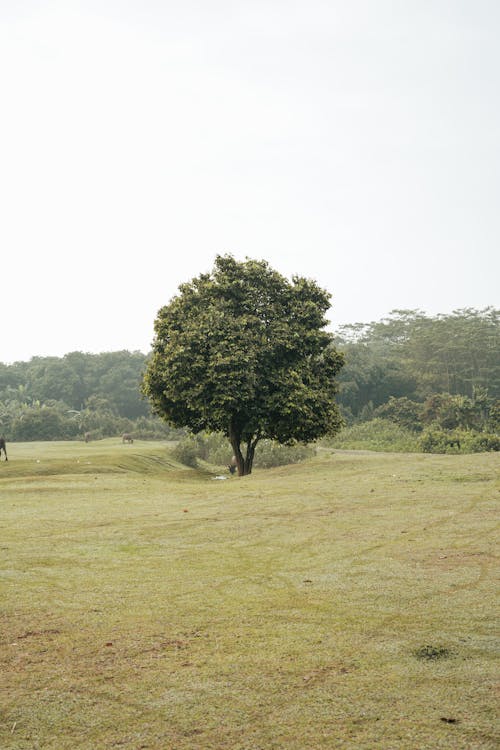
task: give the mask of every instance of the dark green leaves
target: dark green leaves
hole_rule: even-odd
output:
[[[212,275],[205,274],[180,287],[178,296],[159,311],[155,326],[156,335],[153,356],[144,381],[144,390],[156,411],[172,424],[186,426],[194,430],[222,430],[237,445],[268,437],[284,442],[312,440],[339,427],[340,421],[334,399],[336,391],[334,379],[344,361],[333,347],[330,334],[324,331],[330,296],[313,281],[297,277],[290,282],[262,261],[237,262],[231,255],[217,257]]]

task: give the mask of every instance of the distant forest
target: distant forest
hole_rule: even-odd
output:
[[[346,365],[340,374],[339,400],[348,430],[341,435],[336,447],[369,447],[385,450],[396,444],[399,450],[416,450],[445,453],[500,450],[500,357],[499,310],[489,307],[482,310],[468,308],[432,317],[415,310],[396,310],[379,322],[343,326],[337,331],[336,346],[345,352]]]
[[[151,415],[148,403],[141,397],[140,384],[147,356],[140,352],[119,351],[96,354],[73,352],[61,357],[34,357],[28,362],[17,362],[10,365],[0,364],[0,429],[7,439],[15,441],[80,439],[88,432],[93,440],[132,431],[139,437],[146,438],[172,437],[179,433]]]
[[[340,374],[338,399],[346,424],[350,426],[379,419],[390,421],[415,432],[433,429],[438,431],[469,430],[498,434],[500,419],[500,359],[499,310],[489,307],[483,310],[463,309],[448,315],[429,316],[417,310],[395,310],[382,321],[342,326],[335,332],[335,346],[345,353],[346,363]],[[95,439],[132,431],[137,438],[173,438],[181,434],[151,415],[148,403],[140,395],[140,383],[148,356],[140,352],[119,351],[97,354],[73,352],[61,357],[34,357],[28,362],[0,365],[0,430],[8,440],[18,441],[64,439],[81,439],[87,431]]]
[[[416,310],[395,310],[387,318],[375,323],[347,325],[338,329],[336,340],[337,347],[346,353],[346,365],[340,376],[341,389],[340,400],[348,420],[359,418],[367,411],[387,403],[390,398],[406,398],[422,403],[434,394],[447,394],[472,398],[487,390],[490,401],[500,399],[500,311],[488,306],[485,310],[463,309],[450,314],[430,317]]]

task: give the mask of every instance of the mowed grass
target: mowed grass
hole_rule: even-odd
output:
[[[9,444],[9,463],[0,463],[1,547],[0,747],[4,750],[83,748],[265,750],[408,748],[414,750],[498,748],[497,616],[495,611],[496,513],[500,492],[497,454],[448,456],[323,452],[309,462],[222,481],[174,463],[166,444],[109,440],[92,443]]]

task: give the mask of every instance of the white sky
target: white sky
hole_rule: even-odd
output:
[[[496,0],[41,0],[0,0],[0,259],[2,315],[0,361],[7,362],[74,351],[149,350],[156,313],[176,292],[179,284],[211,268],[218,252],[263,259],[288,277],[295,273],[313,278],[333,294],[332,324],[377,320],[395,308],[418,308],[435,315],[463,307],[498,306],[500,270],[500,2]]]

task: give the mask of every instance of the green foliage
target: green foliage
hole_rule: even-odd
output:
[[[176,446],[173,452],[175,458],[186,466],[195,467],[200,459],[215,466],[228,466],[231,459],[232,453],[232,449],[227,437],[220,433],[203,433],[185,435]]]
[[[360,422],[342,430],[333,440],[323,441],[328,445],[337,449],[382,451],[395,452],[416,452],[449,454],[472,453],[500,450],[500,436],[491,433],[460,429],[454,430],[443,429],[439,424],[434,424],[425,428],[421,434],[398,425],[392,421],[379,417],[367,422]]]
[[[229,466],[232,454],[232,449],[228,439],[223,433],[199,433],[184,437],[173,450],[174,457],[182,464],[195,468],[198,464],[198,460],[202,460],[214,466],[225,467]],[[262,440],[255,457],[254,466],[261,468],[269,468],[297,463],[315,455],[316,451],[313,446],[301,444],[285,445],[269,440]]]
[[[193,468],[197,466],[200,451],[198,441],[192,436],[185,436],[175,447],[173,451],[173,455],[175,459],[184,465]]]
[[[497,400],[491,404],[488,414],[487,423],[487,429],[493,432],[500,432],[500,400]]]
[[[223,433],[210,433],[202,432],[194,436],[198,446],[198,452],[199,458],[215,466],[225,466],[229,465],[233,452],[232,448],[228,439]]]
[[[496,427],[496,402],[492,402],[485,389],[478,389],[474,394],[472,399],[466,396],[458,395],[452,395],[447,393],[435,394],[426,399],[421,408],[421,421],[423,425],[437,425],[444,430],[454,430],[458,429],[482,431]]]
[[[461,448],[460,435],[456,432],[452,432],[437,425],[436,426],[426,429],[422,435],[419,442],[421,449],[424,453],[459,453]]]
[[[334,448],[353,450],[366,450],[394,452],[414,452],[419,451],[419,444],[414,432],[399,426],[388,420],[380,418],[376,418],[370,421],[356,424],[343,430],[332,440],[325,441],[326,444]]]
[[[331,334],[324,331],[330,296],[311,280],[294,277],[291,283],[262,261],[237,262],[232,256],[218,256],[212,274],[204,274],[181,286],[178,295],[159,311],[155,324],[155,338],[152,356],[145,375],[143,389],[150,400],[154,411],[176,427],[186,426],[195,433],[202,431],[221,432],[229,439],[238,463],[239,475],[251,473],[256,443],[265,438],[284,443],[309,442],[324,434],[335,434],[342,422],[335,400],[336,388],[335,377],[343,365],[343,358],[333,347]],[[246,446],[246,456],[241,453],[241,446]]]
[[[91,403],[97,400],[106,403],[108,410],[116,416],[132,419],[149,415],[148,403],[140,396],[140,381],[148,358],[140,352],[117,351],[98,354],[70,353],[61,358],[53,357],[34,357],[28,362],[18,362],[11,365],[0,364],[0,402],[7,403],[12,401],[30,406],[37,403],[45,404],[51,401],[63,402],[68,408],[80,411],[88,408],[92,409]]]
[[[500,353],[497,310],[488,307],[484,310],[458,310],[451,315],[427,316],[417,311],[395,311],[381,322],[343,326],[336,339],[345,353],[347,364],[336,377],[341,389],[337,397],[343,421],[350,426],[379,417],[416,432],[442,430],[474,433],[460,439],[461,453],[464,446],[494,445],[500,429]],[[140,383],[149,358],[139,352],[118,351],[100,354],[70,353],[62,357],[36,357],[29,361],[7,365],[0,363],[0,431],[11,441],[43,439],[81,439],[86,431],[94,439],[130,432],[142,439],[179,439],[186,431],[171,426],[150,413],[149,405],[140,392]],[[248,310],[249,287],[258,280],[259,265],[247,269],[249,278],[239,279],[236,269],[230,263],[219,305],[210,313],[216,329],[206,338],[206,329],[198,339],[202,349],[207,340],[220,357],[215,365],[214,389],[227,403],[236,401],[240,384],[244,404],[251,400],[252,388],[257,388],[257,378],[250,382],[252,366],[267,367],[267,360],[256,360],[254,354],[260,319]],[[303,372],[292,367],[282,385],[289,387],[290,403],[282,398],[272,405],[275,410],[282,407],[285,417],[277,422],[284,437],[286,421],[308,425],[307,413],[311,408],[306,396],[311,390],[306,377],[299,388]],[[268,322],[277,345],[275,353],[268,349],[268,356],[286,357],[287,320],[281,325],[273,313],[273,320]],[[267,298],[272,310],[271,297],[280,290],[281,277],[267,268]],[[245,321],[231,327],[231,316],[246,305]],[[208,404],[211,396],[209,383],[197,384]],[[226,447],[221,445],[219,464],[226,465]],[[277,393],[281,382],[278,373],[272,382]],[[447,436],[437,436],[436,445],[445,445]],[[234,366],[229,378],[224,379],[224,368]],[[332,426],[337,430],[339,417],[337,411]],[[233,299],[229,291],[231,272],[233,281]],[[227,328],[230,336],[228,347],[224,345]],[[286,294],[276,308],[282,310]],[[215,339],[218,334],[221,338],[218,350]],[[247,374],[245,357],[251,360]],[[219,326],[217,315],[226,322]],[[434,445],[432,437],[423,442]],[[227,451],[231,456],[235,451],[231,446]],[[265,307],[261,299],[259,311]]]
[[[418,431],[422,429],[421,421],[423,408],[422,405],[405,397],[396,398],[391,397],[387,403],[382,405],[376,410],[375,415],[384,419],[387,419],[409,430]]]
[[[486,389],[493,400],[500,398],[500,337],[499,333],[500,311],[488,306],[483,310],[465,309],[456,311],[449,315],[427,316],[416,310],[397,310],[381,321],[340,327],[336,341],[346,354],[346,364],[339,377],[339,403],[358,418],[363,407],[371,401],[375,408],[384,404],[391,398],[405,397],[418,403],[437,393],[466,396],[477,402],[480,391]]]
[[[183,433],[173,429],[151,414],[147,402],[140,394],[140,382],[147,358],[142,353],[121,351],[96,355],[74,352],[62,357],[33,358],[30,362],[18,362],[8,366],[0,363],[0,431],[10,441],[82,439],[87,431],[93,440],[132,431],[136,437],[146,439],[176,439]]]
[[[365,404],[361,410],[359,417],[360,421],[369,421],[373,419],[375,415],[374,407],[372,401],[370,401],[366,404]]]
[[[12,425],[12,431],[18,441],[33,440],[70,439],[77,436],[79,429],[78,424],[72,420],[64,418],[59,409],[54,406],[41,406],[23,410],[17,419],[15,419]]]
[[[420,439],[420,446],[422,451],[426,453],[440,453],[444,454],[463,453],[476,453],[500,450],[500,437],[494,434],[469,430],[457,430],[451,431],[442,429],[438,424],[425,430]]]
[[[375,408],[386,402],[391,397],[400,397],[415,393],[417,382],[412,373],[407,371],[399,356],[388,346],[373,345],[369,340],[351,340],[348,336],[348,327],[344,326],[341,330],[341,335],[337,337],[337,344],[345,354],[346,364],[339,376],[339,393],[338,400],[340,405],[348,410],[356,417],[360,416],[364,407],[370,404]]]
[[[491,307],[481,311],[468,309],[430,318],[415,310],[395,310],[388,319],[366,325],[344,326],[340,332],[347,363],[339,378],[340,388],[339,401],[348,424],[353,427],[358,421],[371,423],[374,417],[389,420],[398,426],[423,435],[417,448],[426,452],[460,453],[481,450],[495,450],[496,436],[500,428],[499,385],[500,381],[499,312]]]
[[[301,444],[289,445],[280,444],[275,441],[265,440],[260,445],[255,460],[255,466],[262,468],[270,468],[298,463],[307,459],[311,458],[316,454],[316,450],[314,446]]]
[[[157,417],[149,416],[151,417],[140,417],[133,421],[128,431],[133,433],[135,439],[152,440],[168,440],[170,441],[182,439],[185,435],[185,430],[173,428],[161,420]]]
[[[495,451],[500,451],[500,435],[491,433],[468,431],[463,434],[462,443],[464,447],[464,452],[471,453],[475,453]]]

